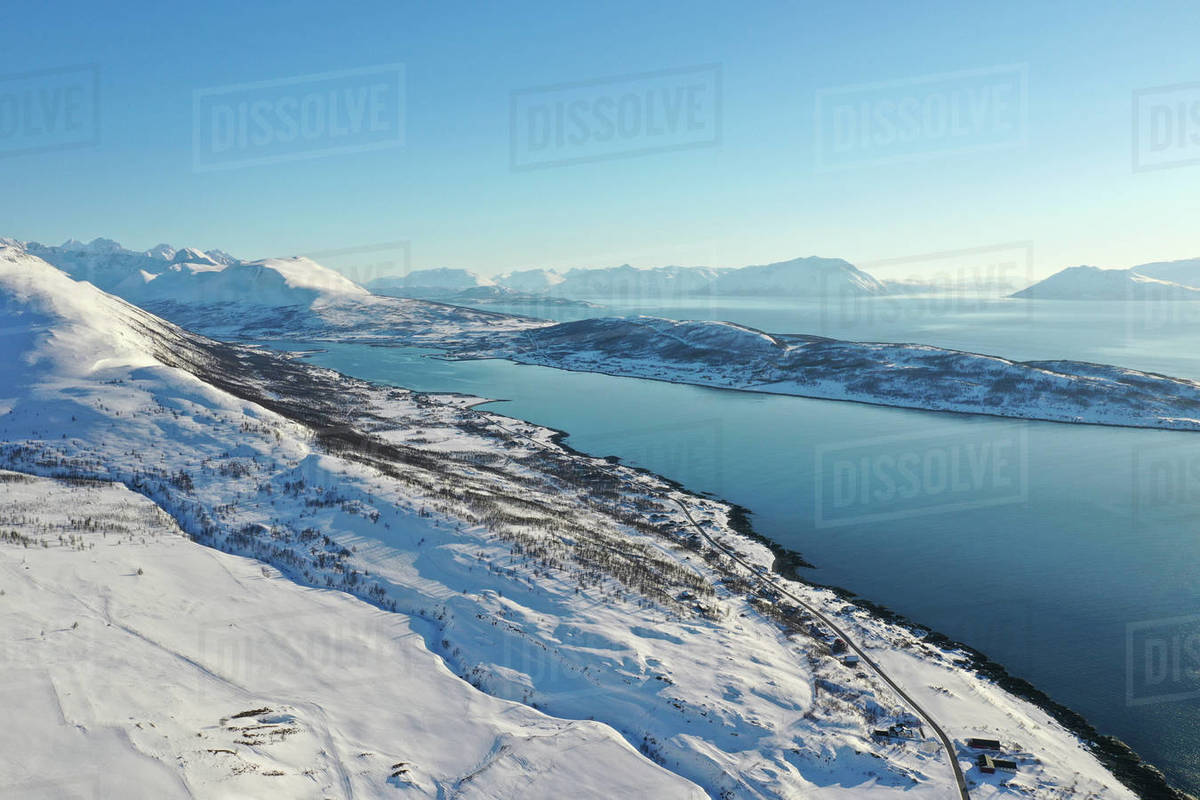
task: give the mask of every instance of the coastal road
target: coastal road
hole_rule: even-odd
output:
[[[965,778],[957,758],[953,742],[932,717],[877,664],[868,656],[864,650],[835,623],[824,614],[799,597],[771,581],[733,551],[714,539],[695,521],[687,507],[679,500],[672,498],[698,533],[713,546],[744,567],[763,584],[794,601],[839,636],[856,655],[867,665],[935,732],[947,754],[954,773],[960,800],[970,800]]]

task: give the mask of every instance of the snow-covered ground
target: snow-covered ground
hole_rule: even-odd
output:
[[[914,722],[913,710],[870,669],[844,663],[828,630],[757,579],[772,563],[770,550],[734,532],[725,504],[688,494],[656,477],[562,449],[548,430],[474,409],[469,403],[366,384],[271,353],[206,340],[70,278],[17,247],[0,248],[0,466],[20,473],[111,481],[126,489],[3,482],[0,497],[40,510],[12,512],[0,529],[16,532],[0,543],[0,612],[6,640],[24,643],[9,655],[10,674],[20,674],[22,715],[70,754],[88,749],[87,736],[148,783],[143,796],[257,794],[262,780],[333,796],[692,796],[699,789],[710,797],[944,798],[958,795],[946,752],[927,729],[908,741],[879,738],[873,731]],[[789,589],[843,627],[950,735],[974,797],[1131,797],[1081,741],[1043,711],[966,668],[962,653],[944,650],[823,590],[789,582]],[[47,757],[25,726],[8,725],[8,746],[30,758],[2,762],[11,781],[55,780],[82,795],[115,780],[80,757]],[[1020,765],[1016,774],[982,775],[962,742],[974,735],[996,737]],[[712,537],[751,565],[748,571],[696,533],[683,509]],[[195,541],[187,541],[130,490],[156,503]],[[35,495],[71,489],[96,496]],[[211,550],[257,559],[270,569]]]
[[[609,727],[595,722],[554,719],[527,706],[481,693],[453,674],[427,647],[408,616],[379,610],[342,592],[307,589],[252,559],[230,555],[192,542],[154,503],[118,484],[67,483],[0,471],[0,628],[3,707],[9,724],[0,727],[0,795],[17,798],[334,797],[704,797],[700,789],[648,760]]]

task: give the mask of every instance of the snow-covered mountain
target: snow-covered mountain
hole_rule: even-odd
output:
[[[711,286],[711,293],[721,296],[819,297],[834,295],[870,295],[887,293],[885,286],[872,276],[842,259],[813,256],[757,266],[750,266],[724,272],[717,276]]]
[[[514,271],[492,279],[466,269],[437,268],[378,278],[366,283],[365,290],[377,295],[453,302],[456,293],[494,286],[528,295],[543,294],[570,299],[604,299],[613,301],[714,296],[812,297],[886,294],[885,285],[842,259],[808,257],[741,268],[680,267],[636,268],[627,264],[610,268],[577,268],[562,274],[554,270],[536,269]],[[86,244],[71,239],[59,247],[3,240],[21,247],[75,277],[138,303],[236,302],[268,306],[309,304],[320,294],[361,293],[354,283],[304,257],[244,262],[220,250],[202,250],[163,243],[144,251],[130,251],[111,239],[98,239]],[[281,278],[267,273],[285,269],[290,274]],[[248,264],[259,268],[247,271],[239,268]]]
[[[196,263],[208,266],[237,263],[237,259],[219,250],[206,252],[193,248],[177,249],[168,244],[160,244],[146,251],[128,250],[113,240],[98,238],[86,244],[72,239],[57,247],[34,242],[19,242],[10,239],[2,240],[10,245],[18,246],[62,270],[77,280],[85,280],[107,291],[113,291],[122,284],[135,285],[142,274],[154,276],[164,271],[172,264]]]
[[[1200,289],[1147,276],[1136,269],[1105,269],[1092,266],[1078,266],[1064,269],[1037,283],[1013,294],[1013,298],[1067,300],[1130,300],[1134,301],[1157,300],[1200,300]]]
[[[368,282],[365,287],[375,294],[390,296],[422,298],[441,298],[463,290],[483,286],[494,286],[495,282],[466,269],[436,268],[434,269],[416,270],[404,275],[381,277]]]
[[[72,240],[58,247],[7,240],[11,246],[19,247],[79,280],[85,280],[139,305],[172,302],[186,305],[233,304],[256,306],[307,306],[324,296],[367,295],[367,291],[339,273],[304,257],[266,259],[255,261],[241,261],[220,250],[204,251],[186,247],[178,249],[163,243],[143,252],[129,251],[112,240],[98,239],[86,245]]]
[[[1135,272],[1145,276],[1175,283],[1191,287],[1200,287],[1200,258],[1194,258],[1160,262],[1153,262],[1137,265],[1131,268]]]
[[[68,276],[17,246],[0,249],[0,403],[1,514],[0,574],[6,587],[0,637],[22,643],[5,666],[16,720],[5,739],[0,782],[26,796],[101,795],[212,796],[541,798],[567,796],[900,798],[918,800],[959,796],[953,762],[968,773],[972,798],[1134,797],[1098,761],[1099,747],[973,668],[963,652],[870,613],[832,592],[771,574],[772,552],[732,530],[729,507],[637,470],[563,449],[553,431],[473,409],[471,399],[420,395],[358,381],[264,350],[207,340]],[[994,736],[1017,763],[1017,777],[979,774],[965,739]],[[836,655],[838,633],[870,656],[855,664]],[[706,347],[721,348],[751,331],[710,331]],[[945,731],[945,742],[920,726],[922,713]]]
[[[562,274],[554,270],[538,269],[514,271],[489,280],[469,270],[455,269],[418,270],[406,276],[379,278],[366,287],[376,294],[446,300],[464,290],[493,285],[529,294],[542,293],[563,298],[625,301],[673,299],[704,296],[816,297],[887,294],[886,286],[872,276],[841,259],[806,257],[771,264],[732,268],[667,266],[641,269],[627,264],[609,268],[574,268]]]
[[[183,537],[159,504],[204,544],[272,561],[302,584],[328,586],[345,568],[349,529],[313,518],[303,534],[288,517],[302,505],[352,511],[357,469],[338,478],[338,459],[311,448],[314,431],[289,417],[313,402],[335,408],[317,397],[271,398],[272,410],[260,404],[290,381],[247,372],[246,353],[202,339],[70,277],[21,249],[0,246],[0,462],[22,471],[72,479],[58,484],[0,471],[0,512],[5,522],[0,558],[6,593],[0,636],[39,639],[10,661],[6,706],[22,720],[21,737],[6,739],[0,784],[23,797],[97,796],[216,797],[231,796],[392,797],[398,788],[418,797],[443,796],[447,787],[469,781],[461,796],[569,795],[581,785],[598,796],[629,794],[645,786],[665,797],[703,798],[697,786],[647,760],[610,727],[595,722],[552,719],[522,703],[484,694],[448,670],[418,630],[433,629],[416,611],[380,621],[380,611],[333,591],[317,595],[286,582],[264,587],[265,566],[205,549]],[[253,522],[267,495],[246,502],[247,520],[222,520],[215,498],[238,499],[239,484],[257,475],[287,479],[298,508]],[[400,536],[436,537],[439,523],[396,497],[383,522]],[[366,581],[360,565],[346,588],[391,608],[417,599],[387,598],[388,577]],[[40,548],[34,560],[25,551],[31,541]],[[55,761],[71,754],[70,770]],[[100,544],[99,558],[84,552]],[[138,498],[120,484],[154,499]]]
[[[554,292],[571,297],[589,297],[620,300],[635,300],[641,298],[673,298],[686,297],[706,292],[720,271],[706,268],[670,266],[654,268],[637,268],[625,264],[614,268],[573,269],[565,273],[563,281],[554,288]]]
[[[211,261],[173,263],[178,252],[168,247],[152,257],[158,262],[154,272],[139,268],[150,256],[109,249],[115,256],[102,263],[125,277],[110,288],[113,294],[190,330],[228,339],[302,338],[308,341],[355,341],[424,343],[461,335],[483,328],[498,330],[550,324],[530,319],[426,301],[374,295],[339,273],[304,257],[224,263],[219,250],[206,253]],[[52,248],[49,255],[65,263],[64,273],[75,267],[83,274],[77,278],[90,281],[93,272],[61,248]],[[32,256],[46,249],[7,238],[0,243],[8,252]]]
[[[563,276],[556,271],[543,269],[529,269],[510,272],[500,276],[495,280],[498,285],[520,292],[535,293],[549,292],[564,281]]]
[[[820,258],[813,256],[768,264],[734,268],[683,267],[636,268],[627,264],[612,268],[573,269],[561,276],[551,271],[545,281],[551,285],[543,289],[530,288],[529,291],[546,291],[570,297],[614,299],[667,298],[684,298],[692,296],[739,296],[818,297],[834,295],[885,294],[886,287],[870,275],[841,259]],[[514,285],[511,278],[500,277],[501,285]],[[536,283],[540,276],[528,282]]]
[[[142,273],[114,287],[114,292],[138,304],[173,302],[184,304],[235,304],[261,306],[309,306],[319,298],[330,296],[368,296],[367,291],[339,273],[305,258],[272,259],[223,265],[211,260],[195,261],[190,254],[187,261],[174,263],[157,275]]]
[[[206,253],[197,249],[185,247],[175,252],[171,259],[171,264],[197,264],[215,266],[222,264]]]

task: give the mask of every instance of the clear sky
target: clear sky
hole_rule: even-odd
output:
[[[1143,158],[1165,168],[1135,171],[1133,93],[1151,87],[1200,82],[1200,9],[1192,2],[1164,3],[520,3],[232,3],[202,3],[27,3],[9,7],[0,55],[0,234],[48,242],[106,236],[138,249],[164,241],[256,257],[364,247],[401,240],[410,242],[411,267],[467,267],[489,275],[514,268],[678,264],[735,266],[816,254],[862,262],[1018,241],[1031,241],[1038,274],[1081,262],[1109,266],[1199,255],[1200,169],[1182,144],[1158,144]],[[216,123],[248,93],[249,100],[341,102],[383,102],[366,139],[317,132],[300,146],[217,143]],[[677,126],[663,135],[644,117],[602,145],[599,109],[628,95],[639,113]],[[587,118],[575,128],[595,137],[581,147],[545,136],[548,113],[577,101]],[[975,115],[947,140],[937,122],[945,108]],[[882,120],[869,143],[854,138],[852,114]],[[1186,87],[1158,105],[1164,115],[1192,98]],[[888,137],[908,119],[913,140],[899,148]],[[55,138],[59,102],[74,128]],[[82,65],[85,77],[39,72]],[[307,76],[367,69],[321,82]],[[906,101],[925,116],[896,116]],[[383,144],[343,153],[341,143]],[[402,118],[403,142],[391,124]],[[227,87],[275,81],[245,90]]]

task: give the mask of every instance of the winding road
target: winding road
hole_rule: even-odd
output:
[[[701,536],[716,548],[744,567],[763,584],[794,601],[839,636],[864,664],[868,665],[936,734],[946,752],[953,770],[960,800],[970,800],[965,778],[957,758],[953,742],[932,717],[877,664],[867,655],[865,651],[836,624],[824,614],[799,597],[780,586],[758,571],[735,552],[714,539],[695,521],[687,507],[679,499],[672,498],[681,509],[691,524]]]

